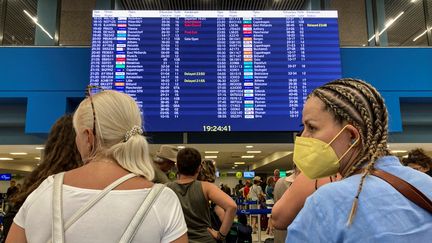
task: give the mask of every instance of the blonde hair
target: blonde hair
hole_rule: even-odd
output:
[[[92,96],[96,120],[95,129],[93,129],[94,118],[90,100],[91,99],[87,98],[81,102],[75,113],[73,120],[74,127],[77,132],[87,129],[95,130],[95,141],[90,155],[89,160],[101,157],[113,159],[123,168],[131,172],[142,176],[149,180],[154,179],[154,172],[149,153],[148,144],[146,138],[139,134],[135,134],[126,140],[125,136],[127,132],[131,131],[134,126],[143,127],[140,111],[135,101],[129,96],[123,93],[107,90]]]
[[[365,178],[374,169],[374,165],[377,159],[382,156],[389,155],[391,151],[387,148],[388,128],[388,113],[383,99],[377,90],[369,84],[361,80],[349,78],[344,78],[336,80],[314,90],[310,95],[316,97],[323,101],[328,111],[333,114],[336,120],[341,123],[346,122],[357,128],[360,134],[360,153],[341,173],[345,177],[352,176],[355,172],[360,170],[366,165],[365,171],[363,172],[348,220],[348,225],[351,225],[356,212],[358,200]]]

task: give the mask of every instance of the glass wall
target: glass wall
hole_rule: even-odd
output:
[[[269,8],[279,10],[300,9],[312,9],[337,10],[339,15],[340,42],[342,46],[432,46],[432,0],[303,0],[292,1],[288,0],[267,0]],[[134,2],[133,6],[140,6],[139,9],[149,9],[148,0],[0,0],[0,45],[15,46],[38,45],[62,45],[67,46],[90,45],[91,35],[91,13],[93,9],[109,9],[117,7],[126,8]],[[191,5],[195,9],[205,5],[206,0],[172,0],[169,6],[173,9]],[[247,5],[253,9],[262,9],[262,4],[251,2]],[[234,3],[238,0],[224,0],[223,3]],[[158,3],[164,0],[153,0]]]
[[[2,31],[2,35],[0,34],[3,38],[0,39],[3,45],[33,45],[35,41],[35,33],[36,25],[33,19],[37,14],[37,0],[1,0],[0,25],[1,25],[0,30]]]

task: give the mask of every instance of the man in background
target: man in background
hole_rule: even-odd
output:
[[[235,191],[235,195],[238,197],[243,197],[243,195],[240,191],[240,189],[244,187],[243,182],[242,184],[242,180],[239,180],[239,183],[235,186],[234,191]]]
[[[16,186],[16,182],[15,180],[11,180],[10,182],[10,186],[7,190],[7,198],[9,199],[15,194],[18,192],[18,187]]]
[[[154,183],[160,183],[164,184],[168,182],[170,182],[170,180],[167,175],[168,172],[176,165],[178,149],[177,147],[170,145],[161,145],[161,146],[154,159],[155,176],[153,180]]]

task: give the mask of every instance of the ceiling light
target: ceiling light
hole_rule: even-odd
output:
[[[262,152],[263,151],[247,151],[248,154],[258,154]]]
[[[233,166],[232,169],[233,169],[237,168]]]
[[[205,156],[206,159],[214,159],[218,158],[218,156]]]
[[[36,160],[40,160],[42,158],[38,157],[35,157]]]
[[[408,151],[404,150],[390,150],[394,153],[405,153]]]
[[[39,150],[44,150],[44,147],[37,147],[34,149]]]
[[[35,24],[40,28],[41,28],[42,31],[49,36],[50,39],[54,39],[50,34],[43,26],[39,24],[37,18],[32,16],[33,15],[31,15],[25,10],[23,10],[24,13],[31,19],[32,19]]]
[[[408,158],[408,155],[404,155],[404,156],[401,157],[403,158]]]
[[[243,155],[245,156],[241,156],[241,158],[253,158],[256,156],[252,155]]]
[[[385,28],[380,32],[379,31],[379,36],[385,31],[399,18],[405,13],[403,11],[397,15],[396,18],[392,19],[391,19],[385,24]],[[367,41],[369,42],[376,37],[374,36],[376,35],[374,35]]]
[[[184,146],[177,146],[178,149],[184,149],[186,147]]]
[[[244,165],[246,163],[244,162],[234,162],[235,165]]]
[[[424,31],[424,32],[413,39],[413,43],[414,42],[421,37],[427,33],[427,30]]]
[[[251,145],[247,145],[246,148],[253,148],[253,146]]]
[[[205,151],[206,154],[217,154],[220,152],[218,151]]]
[[[13,158],[0,158],[0,160],[5,161],[13,160]]]
[[[237,167],[239,165],[234,165],[234,167]]]
[[[27,155],[27,153],[25,152],[12,152],[9,154],[14,155]]]

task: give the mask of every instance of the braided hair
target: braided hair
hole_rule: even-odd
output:
[[[21,205],[32,192],[49,176],[63,171],[67,171],[81,166],[83,164],[75,142],[75,132],[72,123],[72,114],[67,114],[58,119],[52,127],[45,145],[43,160],[40,164],[25,180],[21,191],[11,200],[18,205]]]
[[[335,118],[340,123],[346,122],[357,128],[360,134],[360,151],[357,157],[339,172],[345,177],[349,177],[363,168],[366,168],[362,174],[360,182],[352,207],[348,220],[348,225],[352,224],[357,208],[358,198],[362,189],[366,176],[371,173],[378,158],[390,154],[387,144],[388,134],[388,113],[383,99],[377,90],[369,84],[361,80],[349,78],[343,78],[328,83],[314,90],[310,95],[318,98],[324,103],[326,108]]]

